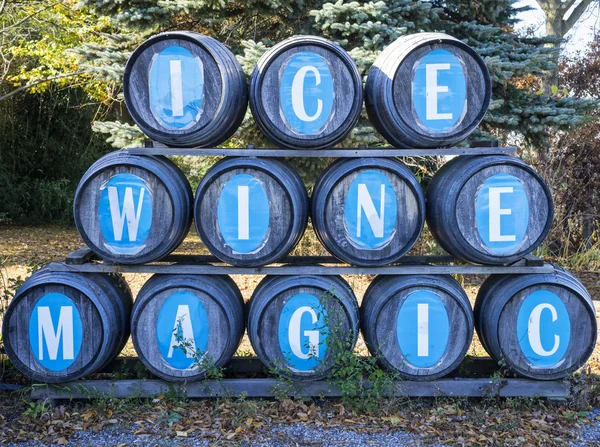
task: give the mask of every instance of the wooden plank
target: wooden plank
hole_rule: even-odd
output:
[[[276,266],[258,267],[237,267],[226,265],[161,264],[123,265],[92,264],[70,265],[60,262],[54,262],[48,266],[51,271],[88,272],[109,273],[113,272],[132,273],[190,274],[219,275],[356,275],[382,275],[451,274],[513,274],[554,273],[554,267],[550,264],[545,264],[541,267],[519,266],[495,266],[461,265],[440,266],[432,265],[402,265],[379,267],[327,266],[313,265]]]
[[[212,255],[178,254],[176,253],[168,255],[160,260],[160,262],[170,263],[193,264],[223,264],[223,261]],[[345,264],[341,261],[333,256],[286,256],[276,264],[304,265],[325,264]],[[454,262],[454,257],[447,255],[422,256],[418,255],[407,255],[398,260],[394,264],[448,264]],[[65,264],[72,265],[80,265],[90,261],[100,259],[87,247],[83,247],[67,255],[65,260]],[[81,253],[88,252],[92,254],[82,262],[78,262],[82,257]]]
[[[87,246],[79,249],[67,255],[66,260],[65,258],[65,263],[71,265],[81,265],[97,257],[93,251]]]
[[[16,391],[20,390],[24,388],[24,385],[8,384],[4,383],[0,383],[0,391]]]
[[[299,382],[281,381],[273,379],[236,379],[210,380],[184,384],[175,384],[159,380],[121,380],[115,381],[95,380],[72,382],[60,385],[34,385],[31,396],[33,400],[57,399],[87,399],[104,397],[123,398],[131,397],[148,398],[168,392],[176,392],[184,394],[189,398],[211,398],[243,395],[254,398],[272,398],[284,389],[289,395],[321,397],[339,397],[343,394],[335,384],[327,381]],[[570,389],[567,381],[537,381],[525,379],[484,379],[442,379],[430,382],[396,381],[383,394],[387,396],[426,397],[446,396],[469,397],[501,396],[510,397],[534,397],[565,398],[570,396]],[[367,390],[373,385],[366,381],[362,384]]]
[[[517,150],[515,146],[493,147],[480,146],[478,147],[464,147],[417,149],[377,148],[349,148],[314,150],[304,150],[265,148],[258,149],[252,148],[238,148],[234,149],[222,148],[177,148],[173,147],[131,148],[123,150],[135,155],[175,155],[198,156],[269,157],[336,158],[373,157],[399,157],[432,156],[481,155],[503,154],[514,155]]]
[[[470,378],[479,377],[488,377],[495,373],[499,368],[497,362],[489,357],[473,357],[467,356],[458,368],[447,376],[452,378],[461,376]],[[224,367],[224,373],[226,377],[232,375],[252,375],[256,374],[267,375],[269,371],[267,367],[255,356],[248,357],[234,356]],[[131,372],[132,373],[146,369],[137,357],[118,357],[107,365],[100,373],[103,374]]]

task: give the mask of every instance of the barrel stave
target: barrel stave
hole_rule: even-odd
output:
[[[361,325],[366,344],[371,354],[377,358],[378,363],[388,371],[405,379],[414,380],[432,380],[445,376],[458,367],[468,351],[473,335],[473,316],[468,298],[460,286],[452,277],[443,275],[420,275],[418,276],[379,276],[374,280],[366,291],[361,310]],[[422,305],[426,306],[426,329],[425,350],[423,345],[414,353],[414,345],[419,347],[419,340],[421,336],[418,320],[424,316],[414,312],[415,303],[419,312]]]
[[[230,278],[217,275],[211,276],[193,275],[154,275],[141,289],[135,304],[132,316],[132,337],[134,345],[140,359],[149,370],[158,377],[174,382],[199,380],[207,376],[217,368],[223,367],[231,358],[239,345],[244,332],[244,306],[240,291]]]
[[[417,240],[422,230],[425,218],[425,208],[424,195],[416,178],[408,168],[399,161],[392,159],[360,158],[362,159],[341,160],[334,163],[322,174],[314,188],[312,198],[312,217],[313,227],[318,238],[328,251],[341,260],[354,265],[369,266],[380,266],[395,262],[408,252]],[[376,216],[369,217],[366,210],[371,206]]]
[[[261,361],[270,369],[279,374],[298,380],[318,380],[329,376],[336,367],[335,359],[339,349],[352,350],[357,340],[359,323],[358,304],[351,289],[341,277],[296,276],[298,277],[266,277],[254,292],[249,306],[248,323],[248,334],[254,350]],[[300,315],[297,329],[294,322],[296,313]],[[308,336],[309,340],[302,340],[302,334]],[[300,339],[295,341],[295,329]],[[307,320],[308,314],[313,318]]]
[[[305,187],[297,173],[283,162],[272,159],[250,158],[227,158],[214,165],[207,173],[198,187],[195,203],[195,224],[200,238],[211,252],[222,261],[239,266],[260,266],[275,262],[288,254],[300,240],[305,231],[308,219],[308,197]],[[246,219],[240,218],[240,212],[245,213]],[[216,216],[209,220],[204,216]],[[243,194],[241,188],[246,188]]]
[[[358,121],[362,108],[362,81],[355,62],[340,46],[323,38],[312,36],[295,36],[277,44],[264,54],[258,62],[250,80],[250,107],[256,123],[269,140],[282,147],[291,148],[321,149],[334,146],[346,137]],[[289,77],[295,72],[293,85],[295,85],[299,71],[308,68],[302,79],[303,96],[305,95],[304,84],[309,77],[317,89],[321,88],[322,98],[314,98],[320,106],[315,110],[307,111],[304,98],[299,103],[280,95],[290,91],[295,91],[293,86],[287,86],[288,81],[288,67],[292,68]]]
[[[503,360],[510,369],[522,376],[539,380],[554,380],[566,377],[583,365],[593,352],[597,336],[597,325],[594,306],[588,293],[576,277],[557,267],[554,274],[502,275],[486,280],[477,297],[476,318],[479,336],[490,356],[499,361]]]

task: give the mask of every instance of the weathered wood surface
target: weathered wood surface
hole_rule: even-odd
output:
[[[492,358],[505,361],[507,366],[519,375],[533,379],[552,380],[566,377],[583,365],[593,353],[597,337],[597,325],[594,306],[591,297],[584,287],[574,276],[558,267],[553,274],[516,276],[508,275],[493,276],[484,282],[478,294],[475,306],[476,328],[483,345]]]
[[[228,139],[239,127],[246,111],[248,98],[247,84],[243,70],[230,50],[215,39],[196,33],[179,31],[162,33],[152,37],[135,50],[125,68],[123,83],[125,101],[132,118],[145,134],[154,139],[169,145],[208,147],[219,144]]]
[[[341,160],[333,164],[321,175],[314,188],[312,198],[312,222],[316,235],[330,253],[349,264],[361,266],[381,266],[393,263],[402,257],[414,244],[421,233],[425,220],[425,202],[423,192],[415,176],[404,164],[394,159],[362,158],[364,159]]]
[[[359,310],[358,303],[351,288],[341,277],[320,276],[275,277],[271,276],[263,279],[254,291],[248,307],[247,330],[248,336],[256,354],[270,370],[276,370],[285,376],[300,380],[312,380],[324,378],[331,374],[335,368],[336,348],[351,352],[357,340],[359,327]]]
[[[369,71],[365,89],[366,108],[371,121],[380,133],[392,144],[399,147],[427,147],[450,146],[467,138],[475,129],[487,111],[491,97],[491,79],[485,64],[479,55],[464,43],[443,33],[419,33],[399,38],[381,53]],[[445,92],[438,87],[447,87]],[[433,73],[428,72],[434,67]]]
[[[60,262],[53,262],[47,267],[52,271],[81,272],[100,272],[109,273],[113,272],[134,273],[194,274],[255,275],[370,275],[377,274],[381,275],[448,274],[514,274],[553,273],[554,267],[546,262],[543,266],[498,266],[456,265],[443,266],[437,265],[400,265],[377,267],[329,266],[313,265],[272,266],[260,267],[241,267],[217,265],[181,264],[166,264],[160,263],[137,265],[98,264],[90,263],[79,265],[70,265]]]
[[[170,254],[161,259],[161,262],[188,264],[216,264],[224,262],[212,255]],[[417,265],[440,264],[449,264],[455,262],[455,257],[448,255],[433,255],[429,256],[411,255],[405,255],[393,264],[413,264]],[[279,261],[279,263],[289,265],[341,264],[340,260],[332,256],[286,256]],[[101,259],[88,247],[83,247],[66,256],[64,263],[68,265],[82,265],[91,261],[97,261]],[[540,267],[545,265],[544,260],[530,254],[523,258],[509,265],[514,266],[531,266]]]
[[[238,347],[245,330],[243,301],[240,291],[232,280],[225,276],[202,276],[156,275],[144,284],[136,299],[132,314],[132,340],[139,358],[154,375],[169,381],[192,381],[201,379],[216,368],[220,368],[229,361]]]
[[[308,195],[301,179],[295,171],[281,161],[251,158],[231,158],[220,161],[207,172],[197,190],[194,211],[196,228],[201,239],[211,253],[223,261],[233,265],[247,267],[256,267],[276,262],[288,254],[300,240],[307,226],[309,207]]]
[[[174,250],[183,240],[188,233],[192,217],[192,191],[186,178],[174,163],[163,157],[146,157],[130,155],[124,152],[113,152],[101,158],[88,169],[79,184],[74,198],[74,215],[76,227],[85,243],[102,258],[115,262],[136,264],[157,260]]]
[[[445,376],[458,367],[465,357],[472,341],[474,326],[473,316],[469,300],[461,286],[450,276],[422,276],[378,277],[369,286],[364,296],[361,308],[361,327],[368,349],[384,368],[408,380],[428,381]]]
[[[487,155],[501,154],[510,155],[516,154],[517,150],[515,146],[497,147],[479,146],[481,147],[421,148],[400,149],[394,148],[353,148],[310,150],[266,148],[241,148],[237,149],[221,148],[206,148],[202,149],[178,148],[173,147],[169,148],[159,147],[130,148],[122,150],[135,155],[175,155],[198,156],[236,156],[270,157],[274,158],[285,157],[318,158],[329,158],[396,157],[431,156]]]
[[[291,149],[300,148],[323,149],[331,147],[343,140],[356,124],[361,113],[363,97],[362,80],[356,64],[346,51],[336,44],[323,38],[312,36],[294,36],[270,48],[259,60],[252,74],[250,84],[250,105],[255,121],[268,138],[279,146]]]
[[[446,377],[459,378],[486,378],[491,376],[499,371],[499,367],[497,362],[489,357],[477,357],[467,356],[463,361],[458,368],[450,372]],[[273,374],[257,357],[233,356],[229,362],[223,367],[224,378],[237,378],[237,376],[256,376],[265,377]],[[134,375],[146,368],[137,357],[118,357],[112,361],[98,373],[105,374],[118,373],[125,377],[128,373]],[[365,359],[369,357],[362,357]]]
[[[339,397],[343,394],[336,385],[325,381],[296,383],[291,387],[288,381],[282,382],[275,379],[226,379],[218,381],[214,380],[179,385],[158,380],[83,381],[60,385],[34,385],[31,398],[35,400],[89,399],[105,397],[124,398],[130,397],[149,398],[169,392],[178,392],[190,398],[208,398],[244,396],[255,398],[266,398],[278,396],[283,389],[294,395],[312,397]],[[383,393],[385,396],[408,397],[489,397],[493,396],[508,397],[531,397],[566,398],[570,396],[570,387],[567,381],[549,381],[545,382],[525,379],[441,379],[433,382],[398,381]],[[370,383],[365,383],[363,387],[370,387]]]
[[[531,167],[517,157],[501,156],[483,157],[460,157],[450,161],[436,173],[427,190],[427,223],[434,237],[445,250],[458,258],[471,262],[483,264],[509,264],[529,254],[542,243],[550,230],[553,217],[553,203],[551,193],[545,182]]]
[[[286,256],[278,262],[282,264],[295,265],[334,264],[341,264],[340,260],[332,256]],[[170,254],[161,259],[161,262],[188,263],[202,264],[211,263],[222,263],[224,262],[212,255],[174,254]],[[395,262],[398,264],[422,264],[451,263],[454,261],[454,257],[447,255],[419,256],[420,255],[406,255]],[[65,258],[65,263],[71,265],[81,265],[91,261],[96,261],[100,259],[87,247],[83,247],[71,253]],[[520,265],[543,265],[544,261],[538,258],[533,257],[522,260]]]
[[[113,276],[93,274],[85,275],[50,271],[44,268],[32,275],[19,290],[6,311],[2,332],[7,356],[17,369],[32,379],[47,382],[64,382],[80,378],[99,370],[119,354],[129,336],[129,321],[132,303],[131,292],[122,278]]]

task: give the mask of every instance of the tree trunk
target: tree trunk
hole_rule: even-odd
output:
[[[552,35],[563,38],[567,31],[568,30],[564,30],[564,22],[562,17],[563,11],[560,9],[554,9],[554,10],[546,12],[546,35]],[[552,86],[554,85],[558,86],[559,78],[559,71],[557,66],[555,69],[548,71],[548,72],[542,81],[543,92],[548,95],[552,95]]]

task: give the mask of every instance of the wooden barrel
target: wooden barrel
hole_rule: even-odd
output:
[[[489,73],[483,60],[473,49],[455,38],[442,33],[420,33],[401,37],[387,47],[378,57],[369,71],[365,89],[366,108],[371,122],[390,144],[400,148],[419,148],[451,146],[467,138],[475,129],[485,115],[491,99],[491,82]]]
[[[475,156],[463,156],[452,160],[436,173],[427,190],[427,224],[438,243],[453,256],[471,262],[483,264],[509,264],[530,253],[542,243],[550,230],[553,218],[553,202],[550,190],[542,178],[526,163],[515,157],[499,155],[481,157]]]
[[[141,289],[136,299],[132,314],[131,326],[133,344],[140,359],[152,374],[169,381],[192,381],[201,379],[227,363],[233,355],[238,347],[245,330],[244,313],[244,305],[240,291],[231,279],[224,275],[154,275]]]
[[[555,267],[555,274],[501,275],[490,276],[483,284],[476,299],[475,310],[476,330],[483,345],[492,358],[498,361],[504,361],[507,367],[522,376],[534,379],[553,380],[566,377],[583,365],[592,354],[596,343],[597,333],[596,313],[591,297],[579,280],[565,270]]]
[[[358,304],[352,290],[340,276],[266,276],[254,291],[250,303],[247,323],[248,335],[256,355],[269,369],[287,377],[299,380],[319,380],[331,374],[336,367],[335,358],[343,352],[352,352],[357,339],[359,327],[359,315]]]
[[[365,342],[370,352],[385,369],[409,380],[433,380],[444,376],[456,369],[464,358],[472,341],[474,324],[473,315],[468,297],[458,282],[449,275],[405,275],[400,276],[378,276],[369,286],[364,296],[361,308],[361,327]]]
[[[51,272],[44,268],[33,274],[21,287],[7,309],[4,318],[2,333],[6,353],[15,367],[32,380],[51,383],[60,383],[78,379],[97,371],[114,359],[118,355],[128,338],[132,299],[129,289],[118,275],[68,273],[64,272]]]
[[[363,94],[361,77],[356,64],[347,52],[338,45],[323,38],[312,36],[295,36],[275,45],[260,58],[252,74],[250,84],[250,105],[255,121],[266,136],[274,143],[281,147],[289,148],[320,149],[331,147],[343,140],[357,123],[362,109]]]
[[[170,146],[193,147],[214,147],[231,137],[243,120],[247,107],[248,95],[247,82],[241,66],[228,48],[213,38],[193,32],[178,31],[161,33],[147,40],[133,52],[126,65],[123,78],[124,98],[132,119],[148,137]]]
[[[210,252],[223,261],[236,266],[260,266],[275,262],[288,254],[300,240],[306,228],[309,208],[307,192],[298,174],[283,162],[272,159],[254,158],[228,158],[220,161],[208,171],[198,187],[195,202],[195,223],[199,236]]]
[[[315,232],[320,240],[331,253],[341,260],[354,265],[367,266],[379,266],[395,262],[409,251],[418,238],[423,228],[425,217],[425,206],[424,195],[417,179],[407,167],[396,159],[372,158],[356,158],[336,161],[322,175],[315,186],[312,197],[312,221]]]
[[[74,200],[74,215],[76,227],[86,244],[103,259],[122,264],[133,264],[150,262],[162,258],[177,248],[189,231],[192,217],[192,191],[186,178],[176,165],[165,157],[137,156],[122,152],[114,152],[103,157],[91,166],[80,181]]]

